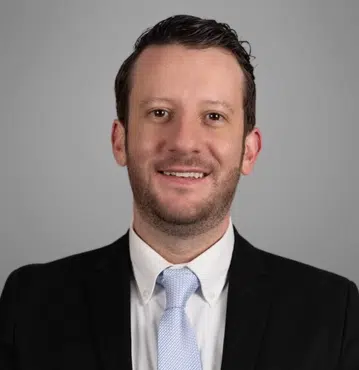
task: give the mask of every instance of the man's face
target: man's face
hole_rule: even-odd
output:
[[[130,182],[134,196],[135,210],[157,227],[170,233],[185,236],[192,224],[191,233],[200,233],[218,224],[229,214],[229,210],[241,172],[247,174],[253,165],[256,154],[251,149],[258,152],[260,145],[253,147],[253,143],[260,143],[260,137],[257,130],[249,134],[249,158],[243,168],[243,132],[244,128],[243,97],[244,76],[234,56],[221,48],[191,49],[178,45],[150,46],[140,55],[133,70],[129,103],[129,115],[127,144],[124,143],[124,132],[121,124],[115,124],[113,130],[114,154],[119,164],[127,165]],[[164,174],[163,171],[174,172],[205,172],[205,177],[199,179],[174,177]],[[128,152],[123,152],[126,144]]]

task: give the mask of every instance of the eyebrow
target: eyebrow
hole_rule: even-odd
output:
[[[156,97],[151,98],[145,99],[140,101],[139,104],[141,107],[144,106],[148,105],[152,103],[160,103],[162,102],[171,103],[175,102],[171,99],[167,98]]]
[[[234,110],[232,106],[227,102],[223,100],[207,100],[209,99],[205,100],[204,99],[203,103],[214,105],[221,106],[225,107],[227,109],[233,113],[234,113]]]
[[[206,99],[201,101],[201,103],[203,103],[213,105],[221,106],[227,109],[232,113],[234,113],[234,110],[232,106],[227,102],[223,100],[216,100]],[[140,106],[144,106],[148,105],[152,103],[159,103],[163,102],[170,103],[174,103],[173,99],[159,97],[155,97],[153,98],[145,99],[140,101]]]

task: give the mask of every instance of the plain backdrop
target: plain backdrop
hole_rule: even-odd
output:
[[[307,0],[154,1],[26,0],[1,0],[0,13],[0,290],[11,271],[25,264],[49,261],[102,246],[112,242],[126,232],[132,217],[132,196],[126,169],[117,166],[112,156],[110,141],[111,125],[115,117],[114,78],[122,62],[130,53],[136,39],[146,28],[171,15],[185,13],[227,22],[236,30],[240,38],[251,43],[258,92],[257,123],[263,134],[263,149],[254,172],[241,180],[232,209],[232,218],[242,235],[259,248],[313,265],[345,276],[359,284],[359,204],[358,125],[359,49],[359,0]]]

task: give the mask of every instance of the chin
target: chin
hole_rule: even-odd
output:
[[[185,209],[185,207],[181,207],[179,204],[170,207],[162,204],[161,206],[156,208],[155,213],[162,219],[170,223],[187,224],[192,223],[202,217],[201,212],[199,212],[200,207],[193,207]]]

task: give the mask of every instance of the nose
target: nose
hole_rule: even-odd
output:
[[[198,119],[193,118],[188,115],[181,115],[174,118],[170,124],[170,128],[166,133],[166,139],[167,149],[172,152],[181,152],[185,153],[194,152],[200,152],[201,141],[203,136],[203,132],[200,132],[201,125]]]

